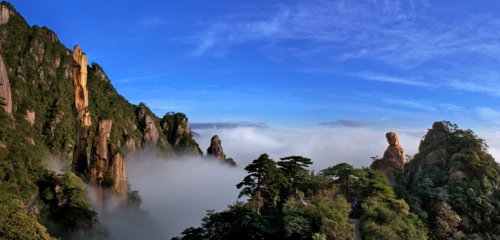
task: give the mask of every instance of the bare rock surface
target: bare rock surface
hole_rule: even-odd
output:
[[[12,100],[10,84],[8,79],[6,69],[2,58],[0,55],[0,97],[3,97],[6,104],[5,107],[6,112],[10,114],[12,113]],[[2,6],[2,13],[4,8],[6,9],[5,6]]]
[[[35,117],[36,117],[35,111],[27,110],[27,114],[26,119],[31,125],[34,125],[35,121]]]
[[[86,149],[88,145],[88,138],[90,134],[91,121],[90,114],[87,108],[88,106],[87,72],[87,67],[88,65],[87,58],[78,45],[76,45],[73,52],[73,74],[75,97],[75,105],[77,113],[76,132],[76,147],[73,156],[73,165],[72,163],[73,172],[83,172],[88,169],[87,162],[87,156]]]
[[[158,131],[156,127],[152,118],[147,114],[145,109],[141,109],[138,115],[138,119],[139,123],[143,126],[143,140],[145,143],[152,142],[156,145],[158,141],[159,135]]]
[[[5,6],[3,5],[1,6],[0,15],[0,25],[8,23],[8,22],[10,18],[13,14],[14,13]]]

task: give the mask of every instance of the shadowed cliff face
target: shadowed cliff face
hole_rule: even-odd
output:
[[[88,145],[88,138],[90,134],[91,121],[90,114],[87,109],[88,105],[87,75],[87,58],[79,46],[75,46],[73,53],[73,74],[75,97],[75,105],[77,113],[76,122],[76,140],[75,145],[76,147],[73,156],[73,172],[84,172],[87,168],[87,156],[86,149]]]
[[[207,157],[214,157],[219,160],[219,161],[224,162],[226,161],[226,157],[224,153],[222,148],[221,141],[217,135],[214,135],[211,139],[210,143],[210,147],[207,148]]]
[[[393,132],[388,132],[386,135],[387,141],[389,145],[385,152],[382,159],[376,160],[369,166],[372,168],[378,170],[384,175],[389,182],[389,186],[393,188],[395,187],[399,178],[403,174],[404,168],[404,151],[400,145],[398,135]]]

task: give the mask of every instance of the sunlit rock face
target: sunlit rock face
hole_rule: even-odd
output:
[[[73,172],[84,172],[88,169],[87,162],[87,156],[86,149],[88,145],[88,138],[90,134],[91,121],[90,114],[87,108],[88,106],[87,72],[87,64],[88,66],[87,58],[79,46],[75,46],[73,53],[73,74],[75,97],[75,105],[77,113],[76,126],[76,135],[75,150],[73,156],[73,165],[72,163]]]
[[[138,116],[138,120],[139,122],[142,126],[144,130],[143,133],[143,139],[144,143],[148,143],[151,142],[155,144],[156,145],[158,141],[159,135],[158,131],[151,116],[147,114],[145,109],[141,109],[139,112]]]
[[[5,66],[2,58],[0,55],[0,96],[4,98],[4,101],[6,105],[4,107],[7,113],[11,114],[12,112],[12,103],[11,90]],[[3,13],[3,9],[7,9],[3,6],[2,7],[2,11]]]
[[[97,207],[102,207],[105,203],[117,205],[124,203],[126,204],[126,194],[128,190],[124,160],[121,154],[117,150],[114,144],[108,142],[112,126],[112,120],[103,120],[98,123],[98,127],[94,138],[91,152],[90,169],[90,174],[87,176],[88,182],[93,200]],[[102,181],[105,181],[106,175],[112,179],[115,184],[110,188],[103,187]]]
[[[384,153],[383,158],[375,161],[371,164],[370,168],[378,170],[384,175],[389,182],[389,186],[393,188],[395,187],[399,178],[403,174],[404,168],[404,164],[405,158],[403,149],[400,145],[398,137],[396,133],[392,132],[387,132],[386,137],[389,145]]]
[[[214,135],[211,139],[211,143],[209,147],[207,149],[207,157],[213,157],[218,159],[219,161],[224,162],[226,159],[226,157],[223,151],[221,143],[217,135]]]

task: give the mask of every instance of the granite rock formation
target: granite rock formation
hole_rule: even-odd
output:
[[[4,97],[4,103],[6,104],[4,107],[7,112],[7,113],[11,114],[12,112],[12,101],[11,90],[8,77],[7,76],[7,72],[2,58],[0,55],[0,97]],[[2,6],[2,13],[4,8],[6,7]],[[2,17],[3,19],[3,14]]]
[[[214,135],[211,139],[211,143],[209,147],[207,149],[207,157],[213,157],[217,159],[221,162],[225,162],[226,161],[226,157],[223,151],[221,143],[217,135]]]
[[[105,200],[118,201],[123,198],[126,198],[126,194],[128,190],[128,185],[126,179],[126,172],[123,158],[112,143],[108,143],[112,125],[112,120],[103,120],[98,123],[98,127],[94,138],[91,152],[90,169],[90,174],[87,178],[93,192],[93,197],[98,206],[102,207]],[[110,189],[105,189],[101,184],[108,173],[115,184]],[[110,197],[115,195],[120,197]],[[122,201],[126,203],[126,199]]]
[[[389,145],[381,159],[376,160],[371,164],[370,168],[378,170],[384,175],[389,182],[389,186],[393,188],[395,187],[399,178],[404,172],[404,168],[405,158],[404,151],[400,145],[398,137],[396,133],[392,132],[387,132],[386,137]]]
[[[151,116],[149,116],[144,108],[141,108],[138,115],[138,120],[141,125],[143,128],[143,132],[144,136],[143,137],[143,141],[146,143],[151,142],[155,144],[155,146],[158,142],[159,134],[157,129]]]
[[[87,108],[88,104],[87,75],[87,67],[88,65],[86,56],[77,44],[73,52],[73,74],[75,97],[75,105],[77,113],[76,126],[76,137],[75,148],[73,156],[73,161],[72,168],[73,172],[84,172],[88,169],[87,162],[87,156],[86,149],[88,145],[88,138],[90,134],[91,121],[90,114]]]
[[[177,153],[184,153],[198,155],[203,155],[203,154],[198,145],[192,138],[192,133],[189,122],[187,118],[184,114],[180,113],[173,114],[166,114],[160,123],[162,131],[166,136],[169,143]]]
[[[8,22],[10,18],[13,14],[14,13],[5,6],[3,5],[1,6],[0,15],[0,25],[8,23]]]

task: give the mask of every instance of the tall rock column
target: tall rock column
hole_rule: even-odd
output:
[[[87,66],[88,64],[86,55],[83,52],[77,44],[73,51],[73,74],[75,97],[75,106],[77,111],[76,134],[75,150],[73,155],[72,172],[85,172],[88,168],[86,147],[88,146],[88,138],[90,134],[91,121],[90,114],[87,108],[88,106],[87,74]]]
[[[389,145],[384,153],[383,158],[375,161],[371,164],[370,168],[378,170],[384,175],[389,182],[389,186],[393,188],[395,187],[399,178],[403,174],[405,157],[403,148],[400,145],[398,137],[396,133],[392,132],[387,132],[386,137]]]

